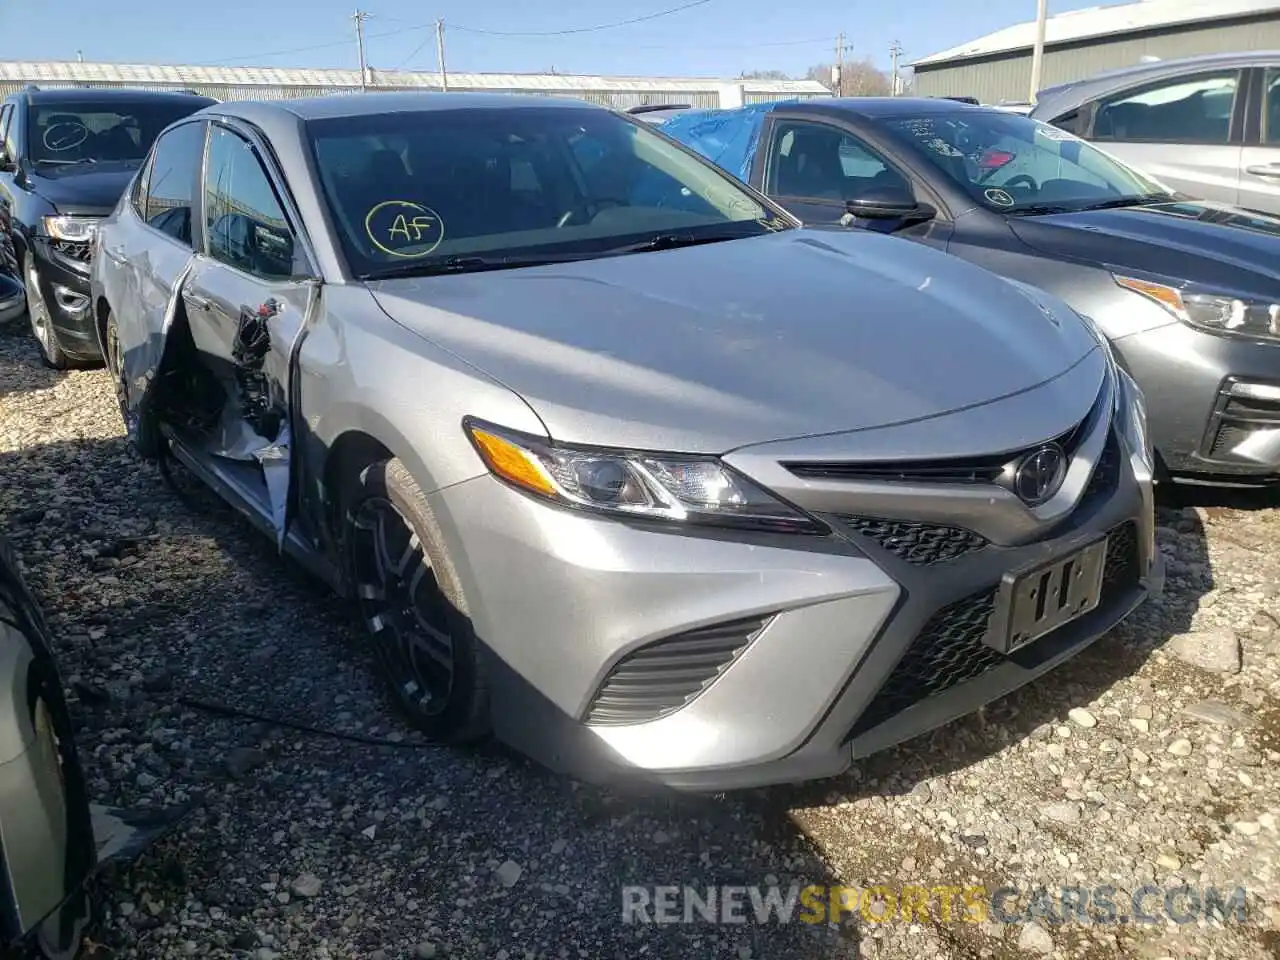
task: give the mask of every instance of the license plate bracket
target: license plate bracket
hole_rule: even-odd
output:
[[[1006,655],[1022,648],[1064,625],[1092,611],[1100,603],[1108,539],[1103,537],[1071,552],[1028,569],[1007,573],[999,587],[986,643]]]

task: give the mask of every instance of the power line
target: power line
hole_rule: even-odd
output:
[[[397,71],[401,70],[417,56],[432,40],[432,35],[428,34],[414,49],[410,54],[401,60],[399,64],[391,69]]]
[[[450,24],[451,29],[488,36],[525,37],[545,37],[587,33],[616,28],[653,20],[707,4],[712,0],[693,0],[684,4],[654,13],[619,21],[587,27],[550,31],[518,32],[485,30]]]
[[[627,44],[628,49],[651,50],[736,50],[806,46],[831,43],[828,36],[806,39],[760,42],[745,41],[740,43],[706,44],[695,41],[679,44]],[[227,64],[242,64],[251,61],[339,47],[347,47],[350,41],[344,40],[321,44],[243,55],[215,60],[194,62],[192,66],[213,66]],[[398,30],[365,34],[366,41],[401,37],[408,33],[436,28],[435,22],[407,25]],[[431,40],[430,34],[410,55],[401,61],[402,65],[416,56]],[[397,22],[390,18],[367,14],[367,20],[391,20]],[[448,25],[453,29],[461,29]]]

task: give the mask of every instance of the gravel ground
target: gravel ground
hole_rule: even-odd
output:
[[[1280,958],[1280,580],[1280,512],[1257,497],[1161,507],[1160,544],[1170,567],[1166,596],[1049,677],[976,715],[862,764],[836,782],[718,797],[629,796],[556,778],[497,748],[459,752],[418,744],[388,710],[342,606],[289,565],[230,511],[195,487],[185,503],[126,448],[109,383],[101,370],[58,374],[41,368],[26,336],[0,331],[0,515],[54,628],[94,799],[139,808],[193,802],[193,812],[131,867],[104,875],[93,957],[348,958],[639,958],[1014,957]],[[1041,911],[1034,923],[956,922],[939,911],[885,923],[874,906],[833,924],[623,924],[620,888],[626,884],[774,884],[1016,887],[1018,907],[1038,888],[1112,886],[1122,914],[1132,891],[1154,884],[1153,913],[1170,887],[1247,888],[1246,922],[1055,923]],[[192,699],[259,714],[258,721],[194,709]],[[302,731],[262,716],[370,739],[370,743]]]

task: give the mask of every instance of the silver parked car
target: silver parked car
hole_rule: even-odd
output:
[[[132,189],[97,232],[93,300],[130,434],[146,456],[177,458],[297,558],[358,604],[370,648],[407,716],[438,739],[464,742],[491,732],[552,767],[590,777],[625,771],[680,787],[716,789],[835,775],[852,761],[965,713],[1052,668],[1114,625],[1161,584],[1152,513],[1152,459],[1141,396],[1093,327],[1058,300],[943,254],[885,236],[803,230],[789,214],[641,121],[589,104],[540,98],[382,94],[211,107],[163,132]]]
[[[1229,54],[1217,54],[1141,64],[1039,91],[1031,117],[1051,123],[1101,145],[1108,152],[1194,198],[1218,201],[1272,214],[1280,214],[1280,50]]]

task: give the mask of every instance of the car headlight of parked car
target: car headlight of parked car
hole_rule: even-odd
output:
[[[490,472],[518,489],[563,506],[639,518],[690,524],[706,524],[793,533],[819,534],[828,532],[824,525],[778,499],[714,458],[554,444],[468,417],[464,424],[467,434]]]
[[[1207,290],[1144,278],[1113,274],[1116,283],[1158,303],[1177,319],[1194,327],[1211,332],[1244,337],[1280,340],[1280,303],[1263,298],[1238,295],[1228,292]]]
[[[73,243],[92,243],[97,233],[99,218],[54,215],[42,217],[45,234],[55,240]]]

